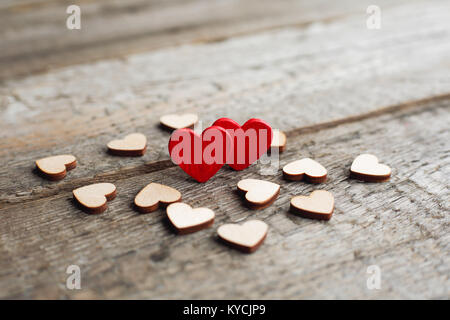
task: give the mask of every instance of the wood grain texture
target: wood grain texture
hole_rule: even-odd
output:
[[[221,41],[233,36],[280,27],[302,25],[336,19],[349,14],[362,14],[371,2],[367,0],[362,1],[348,0],[335,1],[317,0],[313,2],[305,0],[247,0],[243,1],[229,0],[131,0],[124,1],[94,0],[80,0],[75,3],[81,7],[81,30],[67,30],[66,25],[67,14],[66,9],[74,1],[34,0],[0,3],[0,41],[2,45],[0,52],[0,81],[14,76],[46,71],[53,68],[100,59],[119,57],[130,53],[195,42]],[[377,5],[389,7],[412,2],[404,0],[398,0],[394,3],[387,0],[378,0]]]
[[[89,33],[62,37],[57,25],[64,22],[58,12],[69,2],[48,0],[19,0],[0,3],[0,130],[0,298],[178,298],[182,299],[251,298],[272,299],[327,298],[450,298],[450,277],[449,199],[448,177],[450,172],[450,84],[450,26],[448,1],[413,1],[379,2],[382,8],[382,30],[366,30],[365,1],[316,2],[286,0],[275,2],[250,0],[238,5],[236,1],[131,1],[81,0]],[[224,166],[207,184],[197,184],[170,161],[166,150],[169,134],[158,126],[161,114],[196,112],[206,127],[219,117],[230,117],[241,123],[252,117],[259,117],[287,133],[288,143],[275,175],[267,175],[266,167],[258,164],[238,173]],[[213,227],[187,236],[177,236],[162,209],[149,214],[139,214],[132,203],[137,193],[152,181],[179,189],[185,202],[193,207],[208,207],[217,213]],[[238,223],[256,218],[269,224],[268,237],[256,253],[246,256],[219,243],[215,230],[224,223]],[[328,223],[302,218],[289,212],[290,197],[321,188],[333,192],[336,210]],[[117,186],[117,198],[108,202],[108,211],[95,217],[81,212],[72,198],[72,189],[96,182],[110,182]],[[260,211],[250,211],[235,190],[237,182],[245,178],[265,179],[282,185],[280,195],[272,205]],[[348,178],[352,160],[361,153],[372,153],[394,170],[390,182],[366,183]],[[306,157],[319,161],[328,171],[328,181],[320,185],[285,181],[280,169],[289,162]],[[35,160],[51,154],[74,153],[79,166],[58,183],[44,181],[33,170]],[[133,132],[143,132],[148,138],[148,152],[141,158],[120,158],[107,155],[106,142]],[[23,78],[11,79],[7,77],[68,64],[150,49],[156,50],[121,58],[86,63]],[[66,290],[66,267],[74,264],[81,266],[82,291]],[[381,290],[367,290],[367,266],[375,264],[381,268]],[[121,23],[135,17],[136,22],[121,30]],[[109,22],[113,32],[101,41]],[[187,45],[160,48],[178,43]]]
[[[272,176],[261,176],[259,164],[240,172],[223,169],[206,184],[199,184],[183,175],[179,168],[170,168],[147,174],[115,180],[118,191],[117,198],[110,202],[108,211],[98,216],[86,215],[74,206],[68,191],[46,198],[13,205],[1,210],[0,229],[0,297],[8,298],[236,298],[449,298],[449,279],[448,202],[449,147],[450,135],[448,128],[450,99],[444,99],[419,109],[405,110],[312,133],[291,134],[289,148],[281,155],[280,168],[292,160],[307,156],[320,161],[329,171],[329,181],[321,187],[332,192],[337,203],[332,220],[326,223],[301,218],[288,212],[290,196],[311,193],[317,186],[299,182],[284,182],[281,171]],[[163,210],[142,216],[132,209],[132,202],[139,189],[150,181],[165,183],[181,191],[185,202],[194,207],[208,206],[217,213],[214,227],[188,236],[176,236],[168,226]],[[215,229],[223,223],[237,222],[258,218],[269,224],[269,234],[261,248],[250,256],[231,250],[217,241]],[[272,206],[256,213],[247,209],[234,191],[238,180],[260,177],[283,185],[280,196]],[[390,182],[376,184],[364,183],[348,178],[353,156],[370,151],[394,169]],[[75,292],[65,289],[65,270],[69,264],[78,264],[82,271],[82,290]],[[382,273],[382,289],[371,291],[366,288],[366,268],[373,264],[380,266]]]
[[[412,6],[394,7],[383,11],[383,29],[379,31],[366,30],[360,16],[351,16],[331,23],[302,28],[283,29],[260,34],[236,38],[220,43],[184,46],[131,56],[124,60],[112,60],[72,67],[42,75],[7,82],[1,87],[0,148],[0,203],[12,203],[58,192],[59,185],[44,182],[36,176],[30,174],[34,160],[51,154],[72,153],[80,160],[80,168],[70,173],[71,181],[82,183],[88,177],[100,179],[120,169],[122,175],[137,169],[144,173],[169,164],[166,148],[169,133],[160,129],[158,122],[161,115],[176,112],[197,112],[205,127],[221,116],[228,116],[241,123],[252,117],[263,118],[275,128],[288,130],[356,117],[395,105],[402,106],[412,101],[448,94],[450,81],[448,73],[450,45],[449,21],[447,17],[449,3],[436,1],[433,6],[423,3]],[[119,159],[106,156],[106,143],[114,138],[133,132],[143,132],[149,140],[147,154],[139,159]],[[418,10],[424,13],[418,17],[413,13]]]

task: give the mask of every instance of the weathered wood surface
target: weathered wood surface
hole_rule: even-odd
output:
[[[38,71],[44,71],[57,66],[89,61],[94,59],[109,58],[140,51],[186,43],[220,41],[236,35],[285,26],[294,26],[333,20],[349,14],[362,14],[371,2],[367,0],[362,1],[346,0],[335,1],[317,0],[313,2],[306,0],[247,0],[243,1],[227,0],[135,0],[120,1],[98,0],[63,1],[43,0],[27,0],[23,1],[8,1],[0,5],[0,37],[1,41],[0,60],[0,80],[16,75],[24,75]],[[72,4],[80,5],[82,16],[82,30],[72,31],[66,28],[66,7]],[[412,1],[398,0],[394,3],[387,0],[379,0],[377,4],[384,7],[402,5]]]
[[[109,203],[108,212],[98,216],[87,215],[77,209],[72,202],[70,191],[61,192],[54,196],[10,206],[2,210],[0,224],[1,245],[0,280],[1,296],[8,298],[92,298],[366,298],[445,298],[449,296],[448,188],[449,160],[448,142],[450,138],[448,129],[450,98],[401,112],[389,114],[308,134],[289,134],[289,149],[281,156],[281,165],[307,155],[317,160],[329,169],[329,181],[320,187],[332,192],[337,200],[334,217],[327,223],[304,219],[288,213],[290,197],[297,194],[307,194],[319,187],[301,182],[284,182],[280,171],[276,175],[262,177],[282,185],[281,194],[273,205],[261,211],[248,211],[234,191],[236,184],[241,178],[260,177],[258,165],[238,173],[224,168],[208,184],[201,185],[185,177],[179,168],[170,168],[125,179],[115,179],[119,197]],[[216,211],[216,222],[212,228],[187,236],[177,236],[169,229],[163,210],[142,216],[133,210],[131,204],[138,190],[150,181],[165,183],[180,189],[185,201],[195,207],[207,206]],[[270,232],[264,245],[254,255],[245,255],[230,249],[217,241],[214,230],[221,224],[255,218],[264,219],[270,226]],[[361,152],[372,152],[394,169],[390,182],[377,184],[363,183],[347,178],[352,159]],[[70,263],[81,266],[83,280],[82,291],[72,292],[65,289],[65,269]],[[366,286],[366,267],[377,264],[382,270],[382,290],[369,291]]]
[[[222,42],[181,46],[56,70],[45,74],[4,81],[0,88],[0,298],[450,298],[449,268],[448,205],[450,89],[450,39],[449,3],[444,1],[414,1],[383,8],[383,29],[374,32],[365,28],[365,4],[353,14],[344,14],[337,19],[306,26],[300,21],[287,23],[281,8],[267,26],[301,25],[228,39]],[[225,167],[207,184],[197,184],[168,160],[166,146],[169,134],[158,127],[158,116],[175,111],[196,111],[207,126],[219,116],[229,116],[241,122],[251,117],[260,117],[288,133],[287,151],[281,155],[280,167],[293,160],[309,155],[329,169],[329,182],[319,186],[282,180],[282,174],[260,176],[259,164],[239,173]],[[169,227],[163,210],[147,215],[140,215],[131,208],[134,197],[143,186],[152,181],[174,186],[181,191],[186,202],[194,206],[207,206],[216,211],[216,222],[212,228],[187,236],[176,236]],[[270,224],[269,237],[256,254],[244,255],[217,242],[215,231],[220,224],[249,219],[256,216]],[[309,193],[318,187],[331,191],[336,197],[336,210],[333,219],[326,223],[304,219],[288,213],[290,196]],[[78,210],[71,200],[71,189],[94,181],[111,181],[118,187],[118,196],[103,215],[89,216]],[[249,177],[266,179],[282,184],[282,193],[272,207],[256,212],[247,210],[234,190],[238,180]],[[353,158],[363,152],[373,153],[395,170],[388,183],[368,184],[349,179],[348,171]],[[79,166],[62,181],[55,183],[44,181],[33,172],[33,161],[39,157],[69,151],[79,158]],[[105,146],[109,140],[136,130],[149,137],[149,152],[142,158],[119,158],[106,155]],[[82,291],[70,291],[65,288],[66,267],[77,263],[82,269]],[[26,11],[35,3],[54,11],[57,2],[24,0],[0,7],[2,17],[12,8],[23,8],[25,16],[40,19]],[[381,267],[383,289],[370,291],[366,286],[366,268],[373,263]],[[52,44],[38,48],[55,52],[57,57],[75,42],[66,41],[59,53]],[[326,20],[336,14],[323,10],[312,19]],[[18,74],[14,62],[1,74]],[[26,46],[9,52],[12,56],[27,51]],[[227,37],[236,34],[225,27],[221,30]],[[235,21],[239,28],[248,28],[240,18]],[[47,55],[42,54],[38,64],[43,65]],[[90,39],[80,47],[90,48]],[[184,34],[187,43],[195,39]],[[262,29],[251,27],[246,32]]]
[[[70,152],[77,156],[82,166],[70,174],[71,183],[127,167],[145,166],[168,159],[166,146],[169,134],[158,127],[159,116],[173,112],[197,112],[206,127],[220,116],[229,116],[241,122],[251,117],[259,117],[269,122],[273,127],[288,130],[366,113],[385,107],[449,93],[450,81],[448,70],[450,46],[450,21],[446,19],[449,6],[446,2],[436,2],[432,8],[421,3],[411,9],[407,6],[383,11],[383,29],[379,32],[363,28],[365,21],[361,16],[354,16],[318,27],[281,30],[233,39],[222,43],[171,48],[129,57],[125,61],[113,60],[78,66],[20,80],[7,81],[0,89],[2,100],[0,155],[7,166],[0,166],[0,203],[16,202],[58,192],[59,185],[45,182],[35,175],[27,175],[19,180],[15,178],[33,169],[33,160],[50,154]],[[141,159],[120,159],[108,157],[105,152],[107,142],[119,136],[134,131],[143,132],[149,139],[149,152]],[[412,13],[416,10],[424,10],[420,18]],[[418,23],[423,27],[415,31]]]

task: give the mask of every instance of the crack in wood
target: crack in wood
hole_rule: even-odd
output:
[[[100,182],[113,182],[121,179],[125,179],[143,174],[164,170],[176,166],[169,158],[164,160],[148,163],[134,167],[122,169],[118,171],[104,172],[99,173],[92,177],[64,181],[57,185],[43,188],[30,194],[26,194],[12,197],[8,196],[0,200],[0,205],[5,208],[10,204],[14,204],[54,196],[62,192],[68,192],[74,189],[88,184]],[[444,104],[450,100],[450,94],[445,94],[391,106],[359,115],[337,120],[291,130],[286,132],[288,139],[297,138],[302,135],[313,133],[338,127],[344,125],[375,118],[391,113],[393,117],[401,117],[417,113],[425,112],[436,107],[433,103],[439,102]]]

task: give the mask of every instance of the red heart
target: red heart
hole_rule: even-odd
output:
[[[211,126],[203,131],[201,135],[197,134],[191,129],[187,128],[179,129],[173,132],[169,141],[169,153],[173,162],[177,164],[189,175],[199,182],[206,182],[225,164],[226,160],[227,150],[231,150],[232,141],[231,137],[224,128],[216,126]]]
[[[227,164],[235,170],[242,170],[248,167],[266,153],[270,147],[272,139],[272,128],[265,121],[258,119],[249,119],[242,127],[235,121],[228,118],[220,118],[214,122],[213,126],[218,126],[227,130],[227,131],[233,139],[234,149],[234,158],[231,154],[227,159]]]

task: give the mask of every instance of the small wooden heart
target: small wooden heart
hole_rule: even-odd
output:
[[[116,196],[116,188],[114,184],[108,183],[97,183],[81,187],[73,190],[73,194],[74,198],[86,212],[93,214],[97,214],[103,212],[107,209],[107,202],[115,198]]]
[[[190,128],[194,126],[198,121],[198,116],[195,114],[180,114],[182,115],[174,114],[169,114],[161,117],[160,120],[161,125],[168,129],[173,130],[184,128]]]
[[[43,177],[54,181],[63,179],[66,175],[67,171],[74,169],[76,166],[76,158],[72,155],[56,155],[58,156],[53,156],[40,159],[35,162],[37,168]]]
[[[109,153],[120,156],[141,156],[145,154],[146,150],[146,145],[147,141],[146,137],[142,134],[138,133],[134,133],[128,135],[123,139],[114,140],[110,141],[107,145]]]
[[[326,181],[327,177],[327,170],[319,163],[309,158],[305,158],[300,160],[295,161],[288,164],[283,167],[283,174],[286,179],[295,181],[305,179],[312,183],[321,183]]]
[[[370,182],[381,182],[389,180],[391,173],[391,169],[388,165],[380,164],[376,156],[369,154],[362,154],[355,158],[351,166],[351,176],[359,180]]]
[[[296,196],[291,199],[290,206],[291,211],[298,214],[303,217],[312,219],[325,220],[330,220],[332,216],[334,209],[334,199],[333,195],[329,192],[324,190],[316,190],[311,193],[310,196]]]
[[[164,185],[156,183],[150,183],[139,192],[136,196],[134,202],[136,207],[139,211],[143,213],[147,213],[152,212],[158,209],[160,204],[167,205],[176,202],[181,201],[181,193],[177,190],[171,187]]]
[[[211,209],[205,208],[197,208],[193,209],[190,205],[183,203],[180,202],[171,204],[167,208],[167,215],[170,221],[177,230],[179,234],[186,234],[195,232],[208,227],[212,225],[214,221],[215,214]]]
[[[279,153],[283,152],[285,150],[286,146],[287,139],[285,134],[284,132],[277,129],[273,129],[273,136],[271,145],[271,149],[273,148],[277,148],[279,151]]]
[[[268,230],[268,226],[265,222],[258,220],[252,220],[248,221],[241,225],[235,224],[226,224],[219,227],[217,231],[219,236],[223,241],[231,246],[244,252],[250,253],[255,251],[263,242],[266,237]]]
[[[248,206],[252,209],[261,209],[265,208],[269,206],[275,201],[279,194],[280,190],[280,185],[268,181],[253,179],[245,179],[238,182],[237,187],[241,195],[245,195],[245,199]]]

